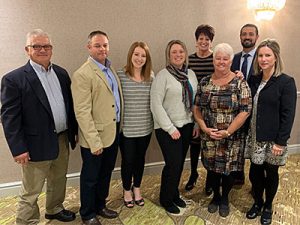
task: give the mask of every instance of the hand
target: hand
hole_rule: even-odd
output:
[[[228,131],[226,130],[219,130],[215,133],[219,135],[217,136],[222,138],[216,140],[220,140],[228,137]]]
[[[274,144],[272,148],[272,152],[275,156],[282,155],[284,148],[284,146],[279,146],[281,145]]]
[[[204,131],[207,135],[211,136],[209,137],[215,140],[221,140],[222,138],[222,134],[217,130],[219,129],[211,128],[206,128],[206,130]]]
[[[99,155],[103,152],[103,148],[100,149],[94,152],[91,153],[94,155]]]
[[[23,153],[15,157],[14,158],[15,162],[17,162],[19,164],[23,165],[27,164],[30,159],[29,152],[24,152],[26,153]]]
[[[237,70],[234,72],[236,75],[236,77],[242,80],[242,79],[246,77],[244,75],[241,71]]]
[[[198,128],[194,128],[193,131],[193,139],[198,138],[200,134],[200,129]]]
[[[181,136],[180,132],[176,129],[171,135],[171,136],[173,140],[178,140]]]

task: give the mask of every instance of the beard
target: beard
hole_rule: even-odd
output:
[[[244,39],[241,43],[244,49],[245,48],[251,48],[255,46],[256,42],[252,42],[251,40],[247,39],[245,41]]]

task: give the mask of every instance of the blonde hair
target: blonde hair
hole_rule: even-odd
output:
[[[152,71],[152,62],[150,53],[149,48],[145,42],[134,42],[129,49],[127,57],[127,63],[124,67],[124,69],[125,73],[132,77],[134,72],[133,67],[134,67],[132,63],[132,56],[134,52],[134,50],[138,47],[143,48],[146,54],[146,61],[142,68],[141,75],[144,81],[150,81],[150,79]]]
[[[274,54],[276,61],[275,63],[274,76],[278,76],[282,74],[283,68],[283,63],[282,59],[280,55],[280,47],[278,43],[275,39],[270,39],[270,38],[263,40],[258,46],[255,54],[254,65],[253,63],[254,74],[257,75],[261,72],[261,69],[258,63],[258,53],[261,47],[267,47],[271,49]]]
[[[170,51],[171,47],[175,44],[179,44],[184,50],[186,54],[185,64],[188,65],[188,53],[186,45],[181,41],[179,40],[171,40],[167,45],[165,53],[166,59],[166,66],[170,65],[171,64],[170,59]]]

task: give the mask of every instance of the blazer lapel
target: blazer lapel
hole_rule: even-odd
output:
[[[112,93],[113,93],[111,88],[109,84],[105,75],[100,69],[92,60],[88,59],[88,62],[97,76],[101,79],[110,91]]]
[[[33,91],[36,95],[39,100],[51,117],[53,118],[52,112],[51,109],[47,96],[41,83],[37,75],[32,67],[29,62],[26,64],[25,71],[27,73],[26,78],[30,85]]]

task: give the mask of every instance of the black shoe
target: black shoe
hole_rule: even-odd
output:
[[[213,192],[212,188],[210,187],[205,187],[205,194],[208,196],[210,196]]]
[[[208,212],[213,213],[215,213],[218,209],[220,203],[219,200],[217,200],[213,198],[209,204],[208,207]]]
[[[82,224],[85,225],[101,225],[100,220],[99,222],[98,218],[94,217],[94,218],[87,220],[82,220]]]
[[[219,215],[222,217],[226,217],[228,216],[230,211],[229,206],[228,204],[222,204],[224,203],[220,204],[219,209]]]
[[[106,208],[104,208],[99,211],[98,212],[97,214],[104,218],[111,219],[118,217],[118,213],[115,211],[109,209],[105,207]]]
[[[75,213],[71,211],[64,209],[58,213],[54,214],[50,215],[52,214],[45,214],[45,218],[49,220],[53,220],[54,219],[64,222],[68,222],[73,221],[76,217]]]
[[[186,205],[185,201],[180,198],[178,198],[172,202],[179,207],[184,208],[186,207]]]
[[[196,184],[197,180],[199,176],[197,172],[196,174],[191,174],[187,183],[185,187],[185,190],[189,191],[193,189]]]
[[[273,212],[272,209],[265,208],[262,213],[260,221],[262,225],[268,225],[272,223],[272,216]]]
[[[165,206],[167,207],[163,206],[163,208],[168,212],[174,214],[179,214],[180,212],[180,210],[177,206],[173,205],[171,206]]]
[[[261,215],[261,211],[262,207],[255,203],[254,203],[250,210],[246,213],[246,217],[249,219],[254,219],[258,216]]]

